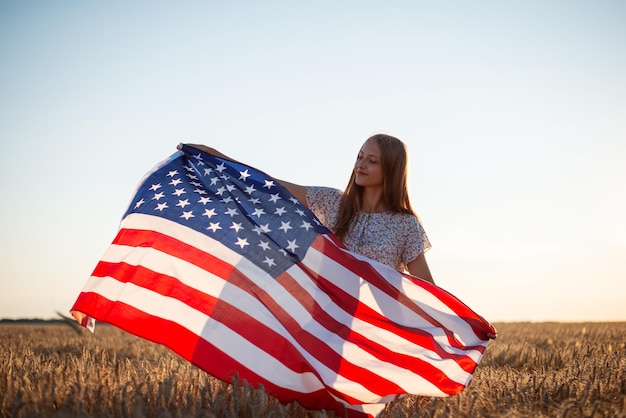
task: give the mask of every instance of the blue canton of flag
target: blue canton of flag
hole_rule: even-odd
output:
[[[292,265],[301,261],[310,245],[317,235],[330,232],[319,221],[312,212],[291,195],[279,184],[265,173],[229,160],[222,159],[182,144],[180,152],[176,154],[160,168],[149,174],[136,193],[135,198],[124,217],[132,213],[140,213],[162,217],[186,226],[209,236],[245,257],[274,277],[280,274]]]

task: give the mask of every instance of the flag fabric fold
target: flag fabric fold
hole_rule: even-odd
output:
[[[93,319],[110,323],[138,336],[166,346],[214,376],[230,383],[234,375],[254,386],[262,384],[266,392],[286,403],[296,400],[309,409],[332,409],[342,416],[361,417],[377,415],[388,402],[401,395],[451,396],[465,389],[481,359],[488,342],[487,333],[497,333],[492,326],[454,296],[439,287],[348,251],[308,208],[288,193],[278,182],[259,170],[181,145],[180,150],[154,168],[142,180],[121,223],[118,234],[97,265],[71,310],[88,315],[82,322],[93,327]]]

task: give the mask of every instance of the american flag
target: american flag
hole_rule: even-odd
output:
[[[255,386],[262,384],[266,392],[285,403],[297,400],[308,409],[332,409],[342,416],[361,417],[377,415],[389,401],[403,395],[447,396],[459,393],[468,384],[488,343],[487,333],[496,333],[492,326],[455,297],[439,287],[348,251],[314,214],[271,177],[251,167],[213,156],[182,144],[181,149],[144,176],[121,223],[119,232],[105,253],[72,308],[94,319],[110,323],[138,336],[166,346],[214,376],[230,383],[235,375]]]

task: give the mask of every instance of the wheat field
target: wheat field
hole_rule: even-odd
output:
[[[163,347],[135,337],[111,326],[98,325],[94,335],[61,323],[26,324],[2,322],[0,326],[0,417],[273,417],[336,417],[332,412],[305,410],[296,403],[283,405],[259,388],[252,387],[245,382],[220,382]],[[626,322],[610,323],[511,323],[495,324],[499,332],[498,339],[491,342],[473,379],[462,394],[448,398],[437,398],[409,396],[390,403],[379,417],[626,417]]]

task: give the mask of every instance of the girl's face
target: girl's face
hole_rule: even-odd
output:
[[[355,179],[355,183],[360,186],[367,187],[382,187],[383,183],[383,173],[381,161],[381,153],[379,147],[375,141],[366,141],[359,152],[354,168]]]

